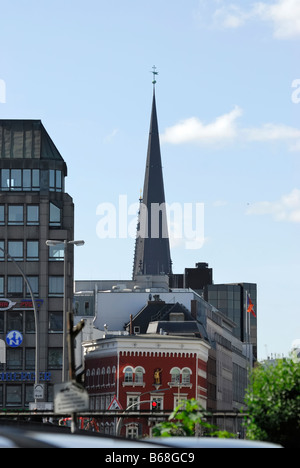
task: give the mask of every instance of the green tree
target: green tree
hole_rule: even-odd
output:
[[[206,436],[223,437],[223,438],[234,437],[234,435],[224,431],[218,431],[216,427],[208,423],[206,419],[208,415],[198,401],[194,399],[183,401],[178,405],[167,421],[157,424],[153,429],[153,433],[154,437],[195,437],[200,431],[200,427],[206,434]]]
[[[253,370],[250,384],[246,394],[245,402],[248,408],[248,415],[245,422],[247,433],[247,438],[251,440],[259,440],[277,443],[287,448],[296,447],[300,447],[300,364],[290,359],[283,359],[277,361],[276,365],[260,366]]]

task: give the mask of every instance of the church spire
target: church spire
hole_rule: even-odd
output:
[[[151,275],[170,274],[172,269],[166,211],[164,186],[161,156],[155,92],[155,86],[156,82],[155,78],[158,73],[154,70],[154,88],[147,158],[143,195],[141,200],[136,242],[133,275],[133,279],[138,275]]]

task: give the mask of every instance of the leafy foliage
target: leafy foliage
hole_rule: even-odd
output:
[[[225,431],[219,432],[217,428],[206,421],[207,414],[198,401],[194,399],[183,401],[179,404],[169,418],[169,420],[156,425],[153,429],[153,433],[154,437],[193,437],[199,433],[200,427],[206,432],[206,436],[222,437],[222,438],[235,436]]]
[[[279,360],[275,365],[271,365],[266,367],[260,366],[254,370],[251,378],[251,382],[247,392],[245,401],[248,407],[248,417],[246,418],[247,438],[251,440],[256,440],[267,441],[280,444],[285,447],[300,447],[300,364],[294,362],[290,359],[284,360]]]

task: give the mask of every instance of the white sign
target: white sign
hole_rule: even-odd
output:
[[[54,412],[57,414],[68,414],[85,411],[89,411],[89,396],[86,390],[80,385],[74,382],[66,382],[68,383],[59,384],[54,386]]]
[[[44,399],[44,385],[42,384],[36,384],[34,387],[34,399]]]
[[[115,395],[114,397],[108,408],[108,411],[114,411],[121,410],[123,409],[120,403],[117,399]]]

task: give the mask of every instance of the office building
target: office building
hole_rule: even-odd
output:
[[[73,240],[74,226],[74,207],[72,198],[65,192],[65,179],[67,175],[67,166],[40,120],[0,120],[0,307],[0,340],[6,342],[5,355],[2,359],[0,374],[0,408],[27,408],[34,399],[34,393],[36,349],[35,320],[33,302],[22,272],[30,284],[37,308],[39,329],[38,366],[39,371],[38,380],[43,386],[40,402],[53,402],[53,385],[62,381],[63,353],[63,344],[64,276],[66,280],[66,309],[71,310],[73,289],[73,249],[69,245],[68,260],[64,274],[64,245],[46,246],[46,240]],[[20,340],[6,341],[9,332],[18,332],[12,337]]]

